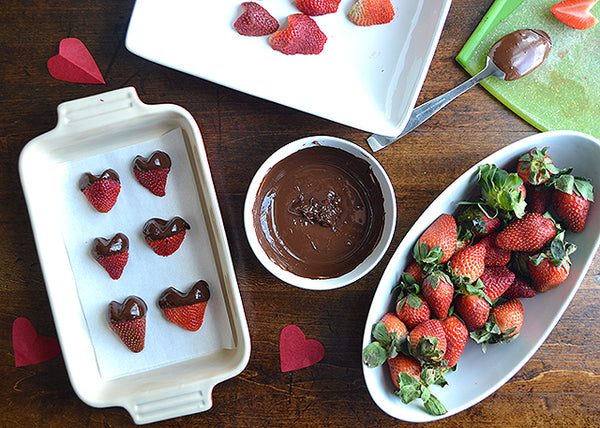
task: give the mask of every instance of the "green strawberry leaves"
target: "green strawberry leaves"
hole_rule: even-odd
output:
[[[485,164],[480,166],[477,170],[478,176],[477,183],[481,188],[482,197],[489,206],[504,217],[508,217],[515,216],[519,218],[525,214],[526,204],[523,193],[520,188],[523,184],[522,179],[515,173],[510,173],[493,165]]]
[[[581,177],[576,177],[570,174],[563,174],[558,176],[553,180],[553,184],[556,189],[567,194],[575,194],[589,201],[593,201],[594,197],[593,193],[594,189],[589,179]]]
[[[407,404],[417,399],[421,399],[427,413],[435,416],[439,416],[447,413],[447,410],[440,400],[435,397],[429,390],[429,385],[434,384],[442,386],[448,384],[440,373],[436,370],[424,369],[421,374],[420,379],[416,379],[404,373],[400,373],[399,378],[399,390],[394,393],[401,398],[403,403]]]

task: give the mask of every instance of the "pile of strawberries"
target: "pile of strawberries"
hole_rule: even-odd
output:
[[[256,2],[245,2],[241,3],[242,13],[234,23],[235,30],[240,34],[246,36],[269,36],[269,43],[272,48],[287,55],[304,54],[318,54],[322,51],[327,40],[327,36],[322,32],[317,23],[312,17],[330,14],[337,12],[341,0],[294,0],[299,13],[288,16],[288,28],[279,30],[279,23],[265,8]],[[393,7],[390,0],[356,0],[347,15],[349,20],[359,26],[366,26],[379,25],[391,22],[395,14]]]
[[[445,386],[444,373],[455,368],[469,338],[481,344],[484,352],[490,344],[510,341],[516,338],[524,322],[524,310],[520,299],[533,297],[539,292],[545,292],[561,284],[569,276],[570,264],[569,255],[577,248],[564,240],[566,231],[578,233],[584,230],[593,195],[593,187],[588,179],[574,176],[571,168],[559,170],[544,150],[535,148],[520,156],[515,173],[488,164],[479,166],[476,174],[480,195],[475,201],[464,201],[454,215],[443,213],[422,233],[413,249],[413,259],[403,273],[393,293],[397,293],[394,310],[386,314],[373,326],[372,335],[375,340],[363,350],[363,361],[370,367],[378,367],[387,362],[397,393],[405,404],[420,397],[427,412],[433,415],[446,414],[445,406],[427,389],[433,384]]]

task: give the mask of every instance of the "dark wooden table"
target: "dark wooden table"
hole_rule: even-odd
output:
[[[132,426],[131,418],[123,408],[94,409],[81,402],[71,387],[62,357],[35,365],[15,368],[10,326],[18,316],[28,317],[43,336],[57,337],[18,175],[18,156],[25,143],[55,127],[58,103],[126,86],[134,86],[145,103],[177,103],[192,113],[203,133],[252,339],[250,363],[239,376],[217,385],[213,392],[214,406],[206,412],[163,422],[161,426],[405,426],[383,412],[371,400],[363,380],[360,353],[365,318],[380,277],[392,253],[418,216],[439,193],[474,163],[510,143],[538,132],[506,109],[480,87],[471,90],[397,144],[375,155],[386,169],[395,187],[399,215],[394,240],[384,260],[368,276],[345,288],[324,292],[310,292],[286,285],[269,274],[252,254],[243,231],[242,210],[246,189],[256,169],[276,149],[293,140],[310,135],[330,135],[348,139],[366,148],[367,133],[263,100],[151,63],[128,52],[123,44],[134,1],[84,0],[74,2],[5,0],[0,7],[0,292],[2,307],[0,314],[0,426],[15,427],[42,426]],[[596,257],[576,297],[548,339],[523,369],[493,395],[460,414],[430,425],[546,426],[553,425],[584,426],[600,425],[600,374],[599,283],[600,257]],[[454,0],[431,68],[419,99],[419,104],[454,87],[468,77],[453,59],[491,4],[492,0]],[[107,82],[106,86],[86,85],[55,80],[47,73],[46,60],[57,53],[58,42],[67,36],[82,39],[93,54]],[[286,374],[280,371],[278,343],[281,329],[291,323],[301,327],[308,337],[320,340],[325,347],[325,358],[315,366]]]

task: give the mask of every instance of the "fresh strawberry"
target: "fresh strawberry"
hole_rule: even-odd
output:
[[[240,34],[246,36],[265,36],[274,33],[279,27],[279,23],[266,9],[256,2],[241,2],[242,13],[234,23],[235,30]]]
[[[435,271],[427,276],[424,280],[422,286],[422,293],[431,310],[439,319],[447,318],[449,309],[452,303],[454,292],[454,286],[447,275],[439,271]]]
[[[342,0],[295,0],[296,7],[303,13],[310,16],[318,16],[332,13],[336,12],[341,1]]]
[[[461,294],[457,296],[455,303],[455,307],[457,314],[461,317],[465,324],[470,331],[478,330],[484,326],[489,314],[490,308],[490,304],[485,299],[474,294]]]
[[[392,381],[396,389],[400,389],[400,373],[403,373],[416,379],[419,379],[422,371],[421,363],[413,357],[401,354],[387,360]]]
[[[512,284],[509,287],[501,296],[506,299],[519,298],[529,298],[534,297],[537,293],[535,289],[529,282],[522,278],[516,277]]]
[[[480,242],[486,249],[486,253],[484,261],[485,266],[506,266],[511,259],[512,252],[507,250],[502,249],[498,247],[495,242],[497,233],[493,233],[483,238]]]
[[[110,211],[115,204],[121,189],[120,179],[118,173],[112,169],[108,169],[98,176],[86,172],[81,178],[79,184],[80,189],[88,200],[97,211],[104,213]]]
[[[448,214],[441,214],[422,234],[418,240],[417,244],[419,248],[425,244],[430,251],[436,251],[436,246],[442,251],[442,255],[438,263],[443,263],[449,260],[455,252],[457,239],[457,226],[454,217]]]
[[[144,348],[145,344],[146,319],[147,307],[146,303],[140,298],[136,296],[128,296],[122,304],[114,300],[109,304],[108,311],[108,322],[110,327],[121,340],[132,352],[137,353],[141,352]]]
[[[548,210],[551,205],[552,193],[553,193],[551,188],[544,185],[542,186],[530,186],[527,193],[527,212],[534,212],[544,214]]]
[[[560,171],[554,165],[553,161],[546,153],[548,147],[541,149],[534,148],[519,157],[517,167],[517,173],[524,183],[532,185],[538,185],[543,183],[549,179],[554,174],[558,173]]]
[[[190,331],[195,331],[199,330],[203,323],[205,312],[210,296],[208,285],[205,281],[198,281],[185,294],[174,288],[170,287],[162,293],[159,299],[158,304],[168,320]]]
[[[525,213],[526,204],[525,200],[526,192],[523,182],[519,176],[515,173],[510,173],[493,165],[486,164],[478,167],[477,171],[478,175],[477,183],[481,189],[481,194],[486,204],[498,214],[506,218],[510,218],[514,216],[518,218],[522,217]]]
[[[594,189],[589,180],[583,178],[575,177],[569,174],[565,174],[557,178],[553,183],[555,188],[552,197],[552,205],[559,218],[562,220],[567,228],[576,233],[580,232],[584,229],[591,204],[594,199],[593,193]]]
[[[491,216],[486,212],[485,212],[480,204],[467,204],[458,216],[457,221],[459,223],[459,227],[471,232],[476,237],[482,237],[492,233],[499,229],[501,225],[501,219],[497,216]]]
[[[444,329],[440,321],[436,319],[429,319],[417,325],[417,326],[409,332],[408,340],[409,350],[410,354],[421,361],[440,361],[446,351],[447,342]]]
[[[389,312],[384,315],[380,321],[382,323],[386,326],[387,334],[390,336],[395,334],[397,339],[403,338],[402,337],[409,332],[408,331],[405,325],[397,316],[394,312]],[[377,340],[377,336],[373,338]]]
[[[107,272],[112,279],[116,280],[120,278],[129,257],[129,241],[126,235],[122,233],[117,233],[114,237],[109,240],[104,238],[95,238],[93,244],[91,253],[94,258]]]
[[[521,218],[517,218],[507,225],[496,237],[496,245],[500,248],[507,250],[514,251],[534,252],[540,249],[556,235],[556,228],[552,219],[547,216],[537,213],[527,213]]]
[[[473,284],[481,275],[485,268],[485,258],[486,250],[485,246],[481,244],[476,244],[478,245],[469,246],[453,255],[449,262],[450,269],[453,275],[462,278],[466,278],[468,283]]]
[[[393,19],[395,14],[393,6],[390,0],[357,0],[353,5],[348,12],[348,17],[350,21],[359,26],[368,26],[385,24],[391,22]]]
[[[302,54],[318,54],[322,51],[327,40],[327,36],[321,31],[317,24],[310,16],[303,14],[293,14],[288,17],[288,28],[280,30],[272,34],[269,38],[269,42],[272,48],[287,55]]]
[[[155,195],[162,197],[166,194],[165,188],[166,188],[167,177],[171,167],[171,158],[164,152],[160,151],[156,151],[147,159],[140,155],[136,156],[133,163],[133,168],[134,174],[139,183]]]
[[[428,304],[421,295],[410,294],[398,300],[396,307],[396,313],[398,317],[406,326],[410,330],[420,323],[430,318],[431,311]]]
[[[508,342],[516,338],[522,327],[524,320],[524,309],[522,303],[517,299],[511,299],[506,302],[499,305],[491,309],[489,319],[482,328],[471,333],[471,337],[478,343],[482,344],[482,349],[485,353],[489,344],[504,342]]]
[[[484,284],[483,291],[489,298],[493,302],[497,299],[508,289],[515,279],[515,274],[505,266],[490,266],[486,267],[480,278],[483,284]]]
[[[563,240],[565,232],[561,232],[552,242],[547,251],[542,252],[530,257],[528,268],[535,289],[539,292],[544,292],[556,287],[566,280],[569,274],[571,264],[569,255],[576,250],[576,246]]]
[[[400,352],[400,348],[406,341],[408,331],[404,323],[399,319],[395,313],[389,312],[384,315],[381,320],[373,325],[372,331],[372,335],[375,341],[369,344],[363,351],[363,362],[369,367],[373,368],[382,365],[387,359],[396,357]]]
[[[597,24],[599,21],[590,11],[593,6],[597,3],[597,0],[564,0],[553,5],[550,9],[551,13],[562,23],[572,28],[579,30],[585,30],[590,28]]]
[[[456,364],[465,347],[469,337],[469,333],[467,328],[463,322],[456,316],[450,316],[440,321],[446,336],[447,347],[443,357],[448,363],[448,367],[454,367]]]
[[[414,279],[416,283],[420,284],[422,281],[424,277],[425,273],[423,269],[419,266],[416,260],[413,260],[405,270],[405,272],[411,275]]]
[[[186,235],[186,230],[190,230],[190,225],[180,217],[175,217],[168,221],[157,218],[150,219],[144,226],[143,230],[143,234],[146,241],[157,255],[166,257],[174,253],[181,245]]]

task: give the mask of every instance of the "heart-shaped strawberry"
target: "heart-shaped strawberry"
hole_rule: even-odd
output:
[[[39,335],[30,321],[24,317],[19,317],[13,322],[12,331],[12,338],[15,361],[15,366],[18,367],[40,363],[51,359],[59,355],[61,351],[59,343],[56,339]]]
[[[172,254],[179,248],[185,237],[186,233],[191,227],[185,220],[180,217],[175,217],[170,220],[165,220],[158,218],[152,218],[145,223],[143,230],[143,234],[146,241],[157,255],[164,256],[168,256]]]
[[[136,156],[133,163],[133,170],[136,178],[140,184],[148,189],[152,193],[160,197],[165,196],[167,179],[171,166],[171,159],[167,153],[160,151],[155,151],[148,159],[140,155]]]
[[[319,341],[312,339],[306,339],[304,334],[298,326],[294,325],[288,325],[281,331],[280,340],[280,354],[281,368],[282,372],[286,372],[301,369],[317,363],[324,357],[324,347]]]
[[[246,36],[265,36],[273,33],[278,29],[279,25],[278,21],[262,6],[255,2],[243,2],[241,5],[242,9],[242,13],[234,23],[235,30],[240,34]]]
[[[207,304],[210,297],[210,293],[208,285],[205,281],[201,280],[196,283],[185,294],[174,288],[170,287],[162,293],[159,299],[158,304],[163,311],[168,320],[190,331],[197,331],[202,325]]]
[[[272,48],[287,55],[302,54],[318,54],[322,51],[327,40],[327,36],[321,31],[314,19],[307,15],[300,13],[288,16],[288,28],[277,31],[270,36],[269,41]]]
[[[109,326],[121,340],[132,352],[136,353],[140,352],[144,349],[145,343],[146,319],[147,307],[146,303],[140,298],[136,296],[128,296],[122,304],[116,301],[110,302],[107,315]]]
[[[47,63],[48,70],[52,76],[57,79],[76,83],[105,84],[105,81],[92,56],[83,43],[79,39],[73,38],[64,38],[59,45],[59,54],[49,59]]]
[[[117,233],[114,237],[109,240],[101,237],[94,239],[91,253],[94,258],[108,273],[113,280],[119,279],[128,260],[129,252],[129,241],[126,235],[122,233]]]
[[[101,174],[97,176],[90,173],[85,173],[81,178],[79,184],[80,189],[94,208],[103,213],[110,211],[115,204],[121,188],[120,178],[116,171],[112,169],[108,169]]]

